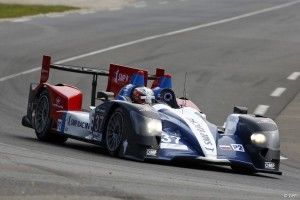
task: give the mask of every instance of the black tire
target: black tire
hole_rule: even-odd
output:
[[[57,143],[64,143],[67,139],[67,137],[60,135],[56,133],[50,133],[51,125],[51,120],[50,116],[51,108],[51,100],[49,96],[49,94],[47,90],[45,90],[40,93],[37,103],[38,102],[37,106],[34,110],[34,127],[37,138],[42,141]]]
[[[130,122],[129,117],[126,113],[122,108],[116,108],[113,112],[107,124],[105,136],[105,140],[104,140],[106,148],[110,155],[115,156],[123,157],[123,142],[127,139],[128,133],[128,129]]]
[[[250,175],[255,173],[253,169],[238,165],[231,165],[232,170],[237,173],[240,174],[245,174]]]

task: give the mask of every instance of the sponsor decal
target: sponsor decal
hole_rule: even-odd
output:
[[[144,106],[140,106],[139,111],[142,112],[154,112],[153,108],[151,106],[147,105],[142,105]]]
[[[64,113],[61,119],[62,119],[61,128],[61,132],[72,135],[81,137],[85,137],[90,134],[92,133],[90,120],[89,115],[89,113],[81,112],[73,111],[75,112],[69,111],[71,112],[64,112]]]
[[[219,145],[219,148],[222,150],[228,151],[232,151],[233,150],[230,145]]]
[[[265,168],[268,169],[275,169],[275,163],[273,162],[265,162]]]
[[[187,118],[195,127],[200,134],[203,140],[206,145],[211,146],[211,148],[207,147],[204,147],[208,150],[214,151],[213,145],[209,137],[206,133],[205,129],[201,126],[201,124],[196,121],[195,120],[191,118]]]
[[[245,152],[244,148],[242,144],[231,144],[232,149],[235,151],[241,152]]]
[[[148,156],[156,156],[157,154],[157,150],[153,149],[147,149],[146,154]]]
[[[130,77],[126,74],[123,74],[119,72],[119,71],[118,69],[115,73],[115,75],[114,82],[118,84],[120,82],[128,82],[129,78]]]
[[[62,110],[63,109],[62,102],[61,98],[58,96],[57,98],[56,96],[55,103],[52,105],[55,107]]]
[[[90,123],[79,121],[81,120],[73,119],[72,116],[69,116],[68,120],[67,121],[67,125],[70,126],[77,127],[88,130],[90,129]]]

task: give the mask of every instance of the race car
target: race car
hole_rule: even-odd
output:
[[[76,66],[51,64],[51,56],[44,56],[41,70],[40,83],[31,83],[28,100],[27,114],[22,118],[22,124],[35,130],[36,135],[39,140],[57,143],[63,143],[70,138],[98,145],[106,149],[110,155],[143,161],[149,159],[169,161],[180,160],[190,160],[208,163],[226,165],[239,172],[253,173],[260,172],[278,174],[283,174],[279,171],[280,157],[280,148],[279,133],[276,123],[271,119],[262,116],[247,114],[247,107],[234,107],[233,113],[228,116],[223,126],[219,127],[207,121],[206,116],[194,103],[186,98],[177,98],[172,89],[172,76],[163,70],[157,67],[155,75],[149,75],[147,70],[138,69],[114,64],[110,64],[109,71]],[[82,108],[83,94],[79,89],[71,85],[59,83],[55,85],[48,83],[50,69],[54,69],[92,75],[91,98],[91,105],[88,111]],[[106,76],[108,81],[106,91],[97,91],[98,76]],[[146,86],[151,83],[150,87]]]

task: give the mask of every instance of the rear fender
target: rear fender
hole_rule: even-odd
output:
[[[56,122],[58,118],[61,118],[61,112],[58,112],[63,110],[74,111],[80,111],[82,106],[82,92],[76,88],[71,86],[61,84],[53,85],[46,83],[39,84],[39,85],[32,83],[30,86],[28,101],[27,112],[27,116],[23,117],[22,124],[29,127],[33,127],[33,120],[34,111],[37,105],[40,94],[42,91],[47,90],[49,94],[50,99],[52,103],[50,109],[50,114],[52,121]],[[56,128],[56,124],[52,124],[55,126]]]
[[[52,85],[45,83],[44,85],[46,90],[48,90],[51,101],[51,110],[50,108],[52,123],[52,128],[56,130],[57,124],[57,119],[61,118],[62,112],[58,112],[63,110],[68,111],[81,111],[82,107],[82,92],[78,89],[72,86],[65,85],[61,84],[56,85]]]

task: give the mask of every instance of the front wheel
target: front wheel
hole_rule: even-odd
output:
[[[125,112],[122,108],[117,108],[112,114],[110,118],[109,119],[106,130],[105,138],[105,142],[106,148],[108,151],[110,155],[114,156],[123,155],[122,148],[123,143],[126,139],[127,138],[129,121]]]
[[[34,127],[36,135],[39,140],[44,141],[58,143],[64,143],[67,139],[67,137],[60,135],[56,133],[50,133],[51,125],[50,111],[51,105],[51,101],[47,90],[45,90],[39,95],[38,102],[38,103],[35,109],[34,122]]]

